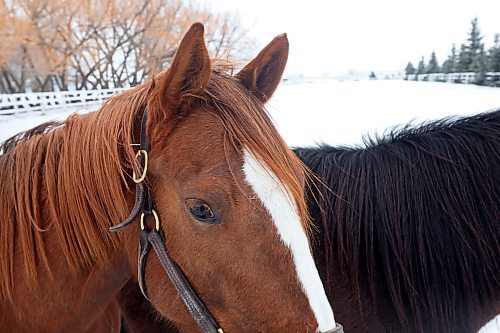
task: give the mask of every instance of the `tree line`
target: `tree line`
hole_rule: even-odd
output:
[[[454,44],[449,55],[445,61],[440,65],[437,59],[435,52],[432,52],[428,63],[425,62],[424,57],[422,57],[416,68],[410,61],[407,65],[405,71],[406,75],[421,74],[444,73],[444,74],[455,73],[471,72],[475,73],[474,83],[480,85],[487,85],[500,86],[500,81],[497,79],[488,79],[486,72],[500,72],[500,34],[495,34],[494,39],[494,45],[490,48],[486,50],[478,24],[478,19],[474,18],[471,22],[471,28],[467,36],[467,40],[462,44],[458,50]]]
[[[84,1],[62,0],[0,0],[0,93],[40,92],[89,89],[87,90],[132,86],[140,83],[167,66],[172,59],[182,36],[194,21],[202,21],[207,27],[206,35],[207,45],[212,56],[219,58],[240,58],[253,42],[248,36],[248,31],[240,26],[239,17],[234,13],[216,13],[187,0],[94,0]]]

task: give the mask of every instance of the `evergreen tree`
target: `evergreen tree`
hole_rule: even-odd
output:
[[[473,63],[479,61],[475,59],[479,56],[479,53],[484,52],[484,45],[482,42],[483,37],[480,34],[480,30],[479,30],[477,17],[470,22],[472,26],[467,39],[468,43],[467,48],[469,55],[470,62],[468,70],[472,71],[476,71],[479,65]]]
[[[462,72],[473,71],[477,68],[477,64],[473,65],[474,60],[478,55],[481,51],[481,47],[485,48],[482,42],[483,37],[480,34],[480,30],[478,26],[478,21],[476,16],[471,22],[471,29],[468,34],[467,43],[461,45],[457,61],[456,72]]]
[[[462,44],[460,48],[456,65],[455,70],[457,72],[465,72],[469,70],[469,68],[472,63],[472,59],[469,52],[468,48],[466,45]]]
[[[450,59],[448,59],[444,61],[442,67],[442,71],[445,75],[446,74],[452,73],[452,67],[453,67],[451,62]]]
[[[475,55],[474,51],[475,52],[477,53],[479,51],[482,44],[481,42],[483,38],[480,34],[480,30],[479,30],[477,17],[471,21],[471,23],[472,27],[469,33],[469,36],[467,40],[469,43],[469,49],[471,50],[471,54]]]
[[[408,63],[405,70],[406,75],[410,75],[415,74],[415,69],[412,63],[410,62],[408,62]]]
[[[455,72],[457,66],[456,62],[457,62],[456,48],[454,44],[453,44],[450,56],[443,62],[442,68],[442,72],[446,74]]]
[[[453,44],[452,47],[451,54],[449,58],[449,59],[451,63],[451,71],[452,73],[456,72],[457,55],[456,50],[455,44]]]
[[[487,63],[486,54],[484,50],[484,45],[481,45],[479,51],[474,57],[470,69],[476,73],[475,79],[475,83],[480,85],[485,84],[486,75],[487,67]]]
[[[494,46],[488,50],[488,70],[492,72],[500,72],[500,34],[496,33],[494,41]]]
[[[426,73],[439,73],[440,71],[440,69],[435,52],[433,51],[430,58],[429,63],[426,69]]]
[[[418,65],[416,74],[421,74],[425,73],[425,64],[424,57],[422,57]]]
[[[485,51],[485,48],[479,27],[477,16],[471,22],[471,27],[468,33],[466,42],[460,46],[459,51],[453,43],[451,53],[443,63],[442,68],[439,67],[435,52],[432,52],[429,62],[426,66],[423,56],[416,69],[411,62],[408,62],[405,71],[406,75],[416,74],[445,73],[475,72],[475,84],[487,84],[492,83],[500,86],[500,82],[495,78],[489,78],[490,82],[486,82],[486,75],[487,71],[500,73],[500,34],[495,34],[494,45],[489,50]],[[417,75],[414,80],[418,80]]]

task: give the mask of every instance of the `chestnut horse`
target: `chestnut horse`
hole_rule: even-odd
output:
[[[498,259],[500,246],[500,110],[461,119],[446,119],[421,126],[397,129],[376,140],[367,140],[365,147],[326,147],[294,149],[296,153],[317,177],[308,192],[308,203],[316,231],[313,243],[314,256],[329,298],[334,307],[336,317],[344,326],[347,332],[476,332],[487,322],[500,312],[500,263]],[[119,299],[127,332],[178,332],[168,321],[164,319],[147,303],[132,282],[122,289]]]
[[[288,56],[288,42],[285,35],[277,37],[234,77],[209,59],[203,36],[205,28],[197,22],[186,34],[169,69],[147,83],[109,100],[98,112],[73,116],[62,123],[49,123],[17,136],[3,144],[0,159],[0,212],[2,217],[0,237],[0,332],[47,332],[118,331],[115,297],[126,282],[145,276],[144,285],[154,308],[183,332],[197,332],[197,323],[190,314],[193,299],[199,297],[213,318],[214,332],[324,332],[336,328],[332,311],[313,260],[307,236],[309,229],[304,187],[306,173],[300,161],[282,140],[263,108],[279,83]],[[142,229],[150,232],[146,239],[158,254],[149,253],[149,260],[138,274],[137,243],[144,240],[137,223],[114,234],[107,229],[126,219],[135,201],[133,180],[137,183],[135,194],[139,197],[148,189],[147,202],[154,205],[156,226],[151,224],[150,214],[141,224]],[[179,271],[172,279],[172,266]],[[136,144],[140,142],[142,150],[138,153]]]

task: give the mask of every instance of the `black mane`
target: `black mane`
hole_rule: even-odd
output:
[[[359,303],[363,303],[360,294],[367,293],[374,310],[381,299],[388,299],[403,328],[410,330],[433,332],[470,331],[474,329],[473,318],[487,304],[500,299],[500,134],[500,110],[459,119],[450,118],[414,127],[408,126],[390,131],[382,137],[365,139],[365,147],[332,147],[304,148],[294,150],[318,178],[308,197],[319,199],[310,201],[312,217],[319,230],[315,251],[318,264],[326,267],[325,286],[329,287],[337,268],[348,279]]]

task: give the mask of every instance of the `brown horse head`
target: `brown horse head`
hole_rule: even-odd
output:
[[[305,173],[301,164],[279,135],[263,108],[263,104],[271,97],[281,78],[288,56],[288,42],[285,35],[278,36],[252,61],[234,77],[225,73],[222,67],[210,61],[203,37],[204,29],[201,24],[194,24],[185,36],[169,69],[155,77],[147,98],[148,116],[147,130],[151,144],[149,155],[148,182],[154,198],[166,244],[172,258],[182,270],[194,289],[225,332],[269,332],[283,330],[290,332],[308,332],[325,331],[335,326],[332,310],[327,300],[310,251],[307,235],[307,213],[303,190]],[[146,281],[152,303],[162,315],[172,321],[183,333],[196,331],[195,323],[180,300],[176,291],[155,256],[150,255],[146,271]],[[132,265],[136,265],[137,231],[127,237]]]

